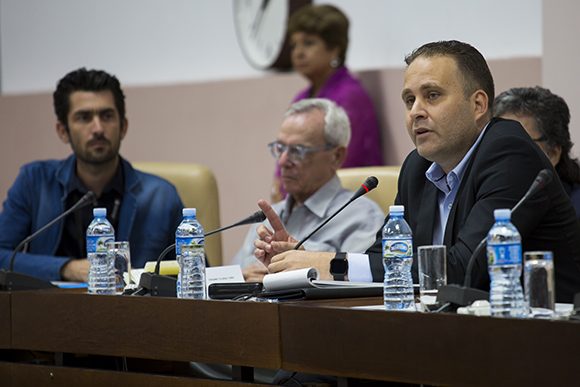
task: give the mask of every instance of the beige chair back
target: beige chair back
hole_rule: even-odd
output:
[[[217,184],[214,176],[211,170],[205,166],[199,164],[189,163],[159,162],[139,162],[131,164],[138,170],[159,176],[171,182],[176,188],[185,206],[190,207],[197,208],[198,219],[206,232],[216,229],[220,227],[219,201]],[[222,264],[222,243],[220,234],[214,234],[206,239],[206,252],[210,266],[218,266]]]
[[[373,200],[379,205],[386,215],[388,212],[389,206],[393,204],[397,193],[397,184],[400,168],[400,166],[374,166],[372,167],[346,168],[337,170],[337,174],[344,188],[354,191],[356,191],[368,176],[376,176],[379,182],[378,187],[364,196]]]

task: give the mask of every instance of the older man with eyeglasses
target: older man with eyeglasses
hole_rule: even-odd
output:
[[[327,99],[306,99],[293,104],[286,113],[276,141],[267,144],[271,153],[277,161],[281,171],[281,180],[288,195],[286,199],[273,205],[273,209],[278,213],[289,234],[300,240],[304,237],[350,199],[353,193],[342,187],[336,173],[344,161],[351,133],[349,119],[343,109]],[[375,238],[376,230],[380,228],[384,220],[384,214],[377,204],[363,196],[355,201],[309,240],[304,244],[307,250],[334,252],[339,251],[352,251],[363,252]],[[272,229],[268,222],[250,229],[240,250],[234,258],[234,262],[243,265],[246,281],[260,281],[267,272],[266,267],[254,257],[254,242],[257,238],[257,231],[270,234]]]

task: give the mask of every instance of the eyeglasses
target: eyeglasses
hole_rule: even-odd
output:
[[[272,155],[275,159],[279,159],[284,152],[288,152],[288,157],[291,161],[295,162],[299,162],[304,160],[308,154],[332,149],[336,147],[335,145],[327,144],[321,147],[310,147],[303,145],[298,144],[296,145],[288,145],[283,143],[279,141],[275,141],[268,144],[268,146]]]

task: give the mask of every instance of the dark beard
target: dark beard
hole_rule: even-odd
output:
[[[102,165],[107,164],[114,160],[118,157],[118,151],[111,150],[104,153],[98,155],[90,154],[87,152],[75,152],[76,158],[84,163],[94,165]]]
[[[115,147],[113,145],[110,141],[106,139],[101,137],[93,140],[103,140],[107,142],[109,146],[108,150],[101,153],[97,153],[89,151],[80,151],[71,140],[71,146],[74,153],[78,160],[86,164],[93,165],[97,166],[107,164],[113,161],[117,158],[119,153],[120,143]]]

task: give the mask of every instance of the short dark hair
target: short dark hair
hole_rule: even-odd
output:
[[[465,81],[464,90],[466,96],[470,95],[479,89],[483,90],[488,96],[488,109],[491,111],[494,95],[494,81],[486,61],[482,54],[474,47],[466,43],[454,40],[442,41],[428,43],[416,49],[410,54],[405,57],[406,64],[409,65],[416,59],[421,56],[425,57],[446,56],[452,57],[455,61]]]
[[[563,98],[542,87],[531,87],[513,88],[501,93],[495,98],[493,112],[496,117],[506,114],[523,115],[532,117],[536,124],[536,128],[541,134],[541,139],[545,141],[549,148],[553,148],[557,146],[561,147],[561,153],[560,160],[555,168],[561,180],[571,183],[580,183],[580,166],[578,160],[571,157],[570,152],[573,144],[570,138],[569,126],[570,118],[570,112],[567,104]]]
[[[58,120],[68,129],[68,115],[70,108],[70,96],[73,92],[80,91],[90,91],[94,92],[107,91],[111,91],[113,95],[116,108],[122,123],[126,119],[125,100],[125,96],[121,88],[119,80],[114,76],[102,70],[88,70],[83,67],[68,73],[58,82],[57,87],[53,94],[53,100],[54,110]]]
[[[348,37],[349,21],[345,14],[335,6],[329,5],[308,5],[301,8],[290,17],[287,34],[290,36],[297,31],[320,36],[327,46],[331,48],[339,47],[339,57],[341,64],[345,64],[346,55],[348,47]]]

